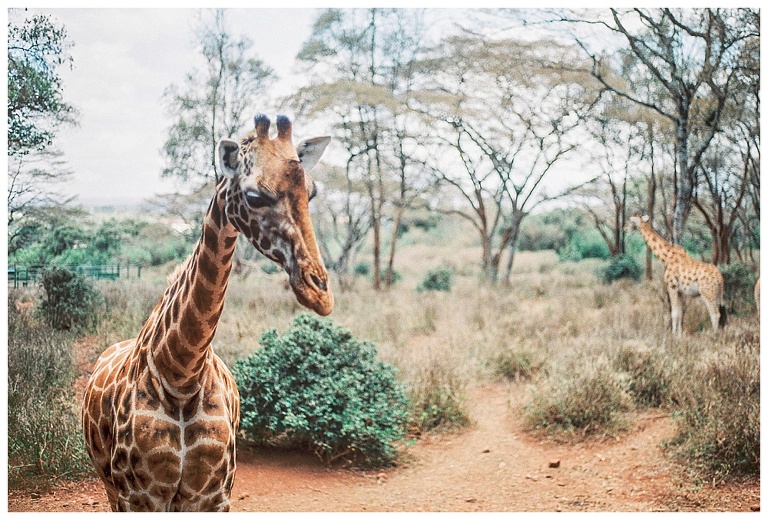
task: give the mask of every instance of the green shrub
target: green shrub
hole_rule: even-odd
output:
[[[633,256],[625,254],[621,254],[611,258],[607,265],[599,271],[599,275],[603,282],[607,284],[611,283],[616,280],[623,278],[628,278],[637,282],[642,277],[643,269],[641,265],[637,262]]]
[[[279,439],[292,446],[309,446],[327,464],[343,458],[367,466],[391,465],[396,457],[395,443],[403,438],[407,421],[408,403],[404,390],[396,380],[395,367],[375,361],[376,349],[372,343],[355,339],[347,329],[334,326],[330,320],[304,314],[296,318],[292,328],[280,337],[274,329],[264,333],[261,339],[262,349],[234,365],[233,370],[241,396],[242,428],[248,437],[257,442],[268,443]]]
[[[578,261],[591,258],[606,259],[610,257],[610,252],[607,245],[602,237],[595,231],[588,231],[578,234],[574,234],[566,245],[558,250],[558,255],[561,260],[570,261]]]
[[[84,329],[96,323],[96,307],[99,296],[88,281],[84,277],[63,268],[54,267],[41,272],[39,285],[44,289],[45,296],[39,308],[39,313],[47,324],[57,330]]]
[[[414,227],[419,228],[426,232],[427,232],[434,228],[439,224],[440,220],[440,216],[437,214],[430,213],[423,216],[419,216],[411,218],[411,222]]]
[[[387,284],[387,269],[382,269],[380,272],[380,278],[383,283],[389,286],[393,286],[402,279],[402,274],[398,271],[393,269],[392,274],[391,281]]]
[[[429,271],[417,288],[418,292],[425,291],[439,291],[450,292],[453,284],[453,275],[450,269],[444,268],[437,268]]]
[[[15,293],[9,291],[8,315],[8,442],[9,486],[15,488],[26,486],[29,481],[39,485],[41,477],[49,479],[71,477],[90,471],[91,467],[84,449],[78,413],[78,405],[73,394],[73,383],[75,376],[71,334],[55,330],[33,319],[32,315],[17,310]]]
[[[354,272],[356,275],[367,276],[370,272],[370,264],[369,264],[365,262],[361,262],[356,264],[354,268]]]
[[[724,295],[728,313],[745,312],[753,312],[755,303],[754,298],[754,288],[758,275],[746,264],[739,262],[734,262],[730,264],[719,266],[724,278]]]

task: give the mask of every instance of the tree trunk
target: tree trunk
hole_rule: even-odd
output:
[[[689,108],[686,101],[681,101],[679,110],[681,115],[677,122],[676,136],[677,160],[676,168],[677,174],[672,227],[672,243],[678,245],[682,244],[682,236],[690,210],[694,186],[693,171],[689,165],[688,148],[688,118]]]
[[[380,245],[381,241],[380,236],[381,229],[380,228],[380,219],[376,214],[376,210],[372,208],[372,213],[373,243],[373,286],[374,290],[380,290],[381,286],[381,264],[380,251],[381,247]]]
[[[504,280],[507,284],[510,282],[511,274],[515,257],[515,247],[519,236],[520,226],[525,214],[520,212],[513,213],[511,225],[509,231],[509,237],[507,246],[509,249],[509,255],[506,267],[505,269]]]
[[[394,283],[394,261],[396,250],[396,245],[400,226],[404,212],[404,205],[400,205],[396,213],[391,239],[386,272],[385,271],[384,283],[385,287],[390,288]]]

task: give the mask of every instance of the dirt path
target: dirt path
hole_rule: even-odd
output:
[[[471,392],[469,409],[473,411],[474,426],[460,434],[431,436],[421,439],[407,450],[407,463],[401,467],[379,472],[325,469],[313,456],[269,450],[241,450],[238,454],[238,471],[232,497],[234,511],[314,512],[319,511],[711,511],[759,511],[759,481],[716,487],[696,487],[686,480],[684,472],[665,457],[658,446],[673,435],[673,426],[670,417],[646,414],[636,417],[632,428],[619,439],[570,445],[538,440],[524,432],[517,411],[523,395],[518,388],[500,384],[478,387]],[[102,486],[97,480],[64,485],[42,496],[19,492],[9,493],[9,511],[108,511],[108,506]]]

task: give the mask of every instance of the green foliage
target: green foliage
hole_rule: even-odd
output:
[[[274,71],[254,55],[252,39],[235,36],[226,26],[224,9],[212,10],[212,19],[203,21],[196,29],[195,40],[200,44],[198,50],[204,66],[187,74],[184,86],[170,85],[162,96],[168,112],[175,119],[168,132],[168,137],[162,149],[166,164],[161,176],[200,180],[213,176],[218,179],[217,163],[214,159],[210,143],[224,136],[231,136],[239,132],[239,124],[259,112],[252,104],[261,98],[274,78]]]
[[[607,284],[622,278],[628,278],[637,282],[642,276],[643,272],[643,268],[635,259],[632,255],[622,254],[611,258],[609,262],[605,266],[600,269],[599,275],[603,282]]]
[[[354,273],[357,275],[366,276],[370,273],[370,268],[371,270],[370,264],[365,262],[360,262],[355,265],[354,269]]]
[[[586,229],[586,225],[582,220],[580,213],[570,210],[558,208],[549,212],[533,214],[527,217],[525,224],[521,228],[517,243],[518,250],[524,251],[553,250],[558,251],[564,249],[569,243],[575,234]]]
[[[73,330],[83,329],[95,324],[97,316],[96,311],[99,295],[85,278],[63,268],[53,267],[42,272],[40,278],[40,284],[44,291],[45,296],[39,307],[39,314],[48,325],[57,330]]]
[[[422,229],[423,231],[428,232],[437,226],[440,222],[440,215],[433,213],[428,213],[428,214],[411,217],[409,220],[413,227]]]
[[[241,396],[242,428],[248,437],[257,442],[269,442],[280,438],[292,445],[309,446],[327,465],[339,459],[346,459],[368,466],[392,465],[396,455],[394,444],[404,436],[407,419],[408,404],[404,391],[397,381],[395,368],[375,360],[376,348],[372,343],[355,339],[348,330],[333,325],[331,321],[306,314],[296,317],[292,328],[280,337],[274,329],[264,333],[261,339],[262,349],[234,365],[233,371]]]
[[[424,278],[417,288],[418,292],[427,291],[437,291],[450,292],[453,284],[453,275],[451,270],[447,268],[438,268],[428,271]]]
[[[754,298],[754,287],[757,281],[758,276],[749,265],[739,262],[734,262],[730,264],[718,266],[724,277],[724,295],[727,308],[729,313],[744,312],[753,312],[755,303]]]
[[[12,9],[8,26],[8,155],[25,154],[33,150],[41,150],[50,145],[59,124],[72,121],[73,109],[63,101],[61,80],[56,69],[72,59],[67,53],[69,45],[65,29],[57,26],[48,15],[36,15],[19,23],[13,20],[15,13]]]
[[[570,261],[577,261],[590,258],[605,259],[610,258],[610,252],[606,243],[596,230],[588,230],[573,235],[568,243],[562,248],[558,250],[558,255],[561,260]]]
[[[52,265],[98,265],[128,262],[145,266],[181,261],[189,254],[190,245],[183,236],[164,224],[128,219],[108,219],[96,225],[82,212],[63,213],[47,220],[30,223],[27,230],[22,229],[23,240],[16,240],[13,251],[9,251],[9,263]]]
[[[392,276],[391,281],[387,284],[390,286],[394,285],[402,279],[402,275],[399,271],[392,269]],[[387,269],[381,269],[380,276],[383,283],[387,283]]]
[[[22,487],[28,479],[59,478],[81,474],[89,470],[90,466],[83,444],[79,425],[77,404],[74,398],[72,385],[76,375],[72,350],[72,338],[69,333],[61,332],[33,319],[32,313],[17,309],[18,293],[10,290],[8,300],[8,429],[11,433],[8,438],[9,486]]]

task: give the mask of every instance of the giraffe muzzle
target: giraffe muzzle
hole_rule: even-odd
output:
[[[334,296],[329,286],[327,274],[316,274],[312,268],[298,268],[289,276],[289,281],[298,302],[322,316],[326,316],[330,314],[334,307]]]

